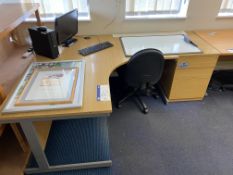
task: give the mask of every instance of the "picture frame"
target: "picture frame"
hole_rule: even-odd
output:
[[[55,104],[61,104],[72,103],[74,96],[75,90],[75,86],[77,82],[78,74],[78,68],[53,68],[51,69],[46,68],[42,69],[36,69],[34,70],[32,75],[25,86],[21,94],[17,100],[16,101],[15,105],[18,106],[44,105]],[[66,85],[67,81],[65,78],[69,79],[68,86]],[[61,94],[66,94],[66,96],[61,98]],[[41,94],[44,93],[45,95]],[[40,98],[43,97],[45,98]]]
[[[3,108],[2,113],[9,113],[22,112],[37,111],[68,109],[81,108],[83,104],[83,97],[85,74],[85,60],[65,60],[63,61],[35,62],[30,65],[18,84],[16,88],[7,101]],[[66,77],[70,77],[65,82],[69,82],[67,86],[63,86],[63,88],[67,89],[63,95],[56,93],[52,95],[48,96],[43,95],[44,90],[39,85],[51,87],[53,89],[47,89],[49,93],[53,93],[54,88],[60,87],[58,83],[60,82],[54,78],[53,73],[51,80],[47,77],[52,75],[48,74],[51,71],[57,75],[62,71],[67,73]],[[63,92],[61,89],[55,92]],[[60,80],[65,85],[64,80]],[[38,95],[42,93],[42,96]]]

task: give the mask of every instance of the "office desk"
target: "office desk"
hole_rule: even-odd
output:
[[[233,53],[233,30],[231,29],[227,29],[223,30],[209,30],[195,31],[195,32],[198,36],[204,40],[212,46],[217,50],[219,51],[220,55],[232,55]]]
[[[77,43],[69,48],[65,48],[59,58],[56,59],[56,61],[66,60],[78,60],[84,58],[86,64],[85,69],[84,96],[83,94],[83,107],[79,109],[66,109],[46,111],[31,112],[27,112],[10,114],[2,114],[0,117],[1,121],[5,121],[8,122],[13,120],[15,121],[19,121],[27,119],[36,120],[36,121],[45,119],[48,120],[56,118],[57,119],[61,119],[75,116],[76,119],[78,115],[83,116],[83,115],[87,116],[109,114],[111,113],[112,109],[111,101],[104,102],[100,102],[96,100],[96,91],[97,85],[105,84],[109,84],[109,77],[113,70],[119,66],[127,62],[128,59],[125,57],[118,40],[114,39],[110,36],[102,36],[100,37],[93,37],[89,40],[85,40],[79,37]],[[85,57],[78,54],[78,49],[86,47],[91,45],[100,41],[107,41],[105,40],[111,41],[114,45],[114,47],[110,48],[89,56]],[[35,61],[55,61],[47,58],[38,56],[39,57],[35,57]]]
[[[83,59],[86,61],[85,76],[83,103],[83,107],[74,109],[65,109],[45,111],[15,113],[9,114],[0,114],[0,122],[4,123],[19,122],[21,125],[29,143],[33,153],[38,163],[39,168],[25,171],[29,173],[63,170],[64,166],[60,166],[53,167],[48,165],[43,149],[41,145],[34,125],[33,122],[38,121],[42,121],[66,119],[74,119],[90,117],[108,116],[112,111],[112,105],[111,101],[103,102],[96,101],[97,85],[105,84],[109,85],[109,78],[112,72],[118,67],[126,63],[129,59],[124,55],[119,38],[114,38],[108,34],[104,36],[93,36],[88,41],[78,36],[78,42],[68,48],[65,48],[62,53],[56,61],[67,60],[76,60]],[[203,52],[198,54],[170,55],[165,57],[166,61],[165,72],[162,79],[161,84],[168,99],[176,101],[181,101],[202,99],[205,93],[211,75],[217,60],[218,52],[207,44],[201,39],[191,32],[190,31],[189,36],[194,43],[196,43]],[[84,48],[93,44],[104,41],[109,41],[114,44],[114,47],[107,49],[85,57],[78,54],[78,49]],[[75,165],[65,166],[65,170],[72,169],[86,168],[95,167],[106,167],[111,165],[111,161],[98,162],[81,165]],[[53,60],[46,58],[37,56],[34,61],[53,61]]]
[[[216,68],[214,69],[219,70],[232,70],[233,68],[233,58],[232,60],[233,52],[233,39],[232,41],[233,35],[233,30],[231,29],[225,29],[221,30],[207,30],[195,31],[196,35],[197,35],[202,39],[204,40],[217,50],[218,50],[219,54],[218,62]]]
[[[111,165],[111,161],[110,160],[95,162],[90,162],[83,164],[78,164],[54,166],[49,166],[46,156],[44,152],[44,148],[46,141],[43,141],[43,145],[41,145],[41,140],[40,135],[34,125],[35,121],[44,121],[64,119],[76,119],[81,118],[96,117],[109,116],[112,110],[111,101],[101,102],[96,100],[97,89],[97,85],[105,84],[109,85],[109,77],[113,70],[118,66],[128,61],[125,57],[117,39],[116,41],[110,36],[104,36],[100,37],[93,37],[89,40],[85,40],[79,37],[77,43],[69,48],[65,48],[60,56],[56,61],[67,60],[76,60],[84,58],[78,54],[78,49],[97,43],[101,41],[109,40],[116,46],[89,56],[85,58],[86,63],[85,70],[84,90],[83,99],[83,108],[68,109],[54,110],[49,111],[27,112],[18,113],[10,114],[1,114],[0,118],[0,122],[8,123],[11,122],[19,122],[21,125],[29,143],[32,151],[39,165],[39,168],[29,169],[28,168],[25,173],[46,172],[57,171],[84,168],[88,168],[107,167]],[[50,59],[42,57],[35,57],[35,61],[55,61]]]
[[[84,58],[86,62],[85,78],[84,91],[84,103],[82,109],[65,109],[53,111],[46,111],[20,113],[11,114],[10,116],[6,114],[2,114],[0,117],[1,121],[5,121],[8,122],[13,120],[18,121],[28,119],[32,120],[49,119],[53,119],[55,115],[57,119],[64,118],[64,116],[82,115],[103,114],[107,114],[111,113],[112,109],[111,101],[105,102],[100,102],[96,101],[96,89],[97,85],[104,84],[109,84],[109,78],[112,72],[117,68],[127,62],[129,58],[125,57],[123,50],[120,43],[119,38],[114,38],[109,35],[104,36],[93,36],[90,40],[86,40],[78,36],[78,42],[74,45],[69,48],[65,48],[61,55],[55,61],[68,60],[76,60]],[[196,54],[172,55],[165,56],[165,58],[169,63],[170,59],[176,66],[171,69],[167,69],[166,72],[173,72],[172,75],[167,73],[162,78],[167,78],[166,83],[170,79],[176,77],[175,73],[182,74],[189,79],[195,82],[194,77],[192,74],[194,70],[201,71],[207,68],[210,74],[216,63],[218,55],[218,52],[197,36],[190,31],[188,34],[192,41],[198,45],[203,52]],[[97,43],[104,41],[109,41],[113,43],[114,47],[104,50],[88,56],[84,57],[78,54],[78,50]],[[34,61],[51,61],[51,59],[46,58],[37,56]],[[176,101],[185,100],[189,100],[189,97],[185,98],[179,98],[177,97]],[[164,83],[162,83],[164,88],[172,90],[172,87],[168,88]],[[168,85],[172,86],[175,80],[174,78],[173,81]],[[204,96],[193,98],[194,99],[202,98]],[[206,78],[210,78],[209,75],[206,74]],[[182,67],[185,62],[187,66]],[[180,87],[182,91],[186,90]],[[184,82],[187,84],[187,81]]]

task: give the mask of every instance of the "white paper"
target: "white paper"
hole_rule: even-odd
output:
[[[47,100],[51,100],[68,99],[71,94],[69,90],[73,89],[72,88],[73,82],[75,78],[75,69],[67,70],[63,69],[63,70],[45,71],[40,71],[33,82],[33,83],[27,94],[25,98],[26,101]]]
[[[110,90],[109,85],[98,85],[97,90],[97,100],[100,101],[110,101],[111,100],[110,95]]]

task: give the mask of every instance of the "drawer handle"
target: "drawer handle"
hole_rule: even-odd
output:
[[[178,66],[180,68],[184,69],[189,67],[189,63],[187,62],[181,62],[183,63],[179,63]]]

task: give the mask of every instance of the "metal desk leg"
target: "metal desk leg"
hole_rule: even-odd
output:
[[[44,170],[48,169],[49,167],[48,161],[44,152],[40,144],[38,136],[35,128],[32,122],[30,121],[22,121],[24,122],[20,122],[20,124],[25,135],[30,146],[32,152],[39,167],[39,169]]]

